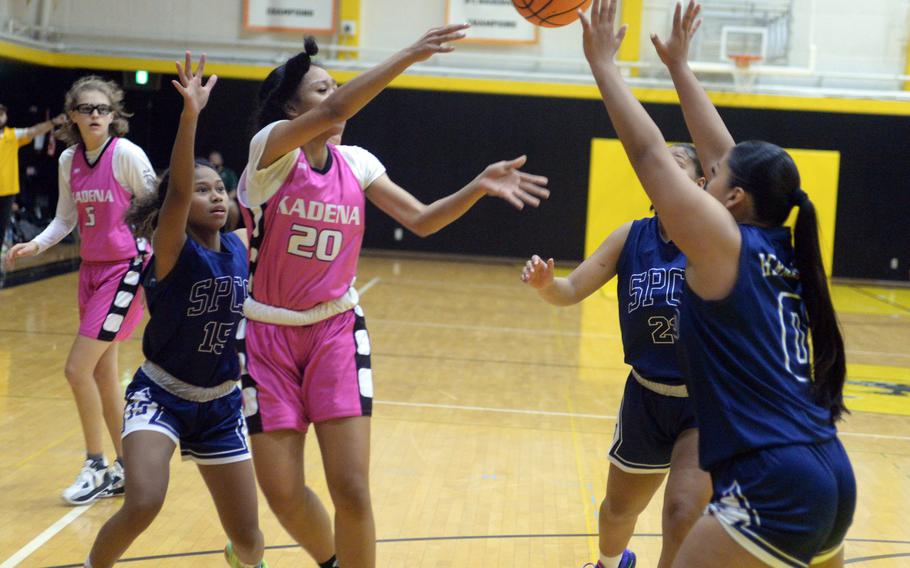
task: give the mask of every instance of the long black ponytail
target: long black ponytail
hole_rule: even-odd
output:
[[[812,395],[818,404],[830,410],[832,421],[838,421],[847,410],[842,399],[846,375],[846,362],[843,339],[830,295],[819,244],[817,216],[814,205],[801,188],[799,172],[791,156],[783,149],[773,144],[759,141],[749,141],[738,144],[731,152],[728,163],[732,176],[730,185],[741,187],[752,195],[757,220],[775,226],[783,225],[794,205],[799,208],[794,234],[795,267],[799,270],[803,301],[808,315],[812,346],[812,368],[813,372]]]
[[[832,411],[832,421],[838,421],[846,410],[843,398],[843,392],[846,376],[846,360],[843,340],[831,298],[821,256],[818,234],[816,207],[801,189],[793,203],[799,207],[794,234],[795,261],[803,288],[803,298],[809,317],[813,351],[813,370],[814,374],[813,393],[817,402]]]
[[[296,97],[298,88],[303,78],[309,70],[312,64],[312,57],[318,53],[318,48],[315,38],[307,36],[304,42],[304,50],[292,57],[282,65],[272,70],[260,87],[258,98],[258,107],[253,116],[253,125],[254,134],[270,123],[288,118],[287,103],[291,101]]]

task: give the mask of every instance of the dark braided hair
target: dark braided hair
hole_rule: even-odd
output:
[[[125,215],[125,221],[136,237],[150,239],[158,225],[158,214],[164,203],[167,193],[170,177],[170,172],[168,168],[162,175],[155,192],[134,200]],[[204,158],[195,158],[195,168],[207,167],[217,172],[213,164]]]
[[[254,134],[270,123],[288,118],[286,104],[296,98],[299,85],[312,65],[312,57],[319,53],[315,38],[307,35],[304,42],[304,50],[292,57],[282,65],[272,70],[260,87],[258,98],[258,107],[253,116],[253,124]]]

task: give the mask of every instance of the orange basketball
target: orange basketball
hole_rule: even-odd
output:
[[[586,11],[593,0],[512,0],[513,5],[524,18],[533,24],[544,27],[560,27],[571,23],[578,19],[577,10]]]

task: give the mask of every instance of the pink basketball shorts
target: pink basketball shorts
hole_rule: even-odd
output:
[[[247,320],[243,338],[238,334],[239,346],[245,353],[246,372],[242,378],[245,417],[250,434],[288,429],[305,432],[310,424],[341,418],[371,415],[373,390],[370,362],[370,344],[362,308],[357,307],[309,326],[283,326]]]
[[[80,317],[79,335],[104,341],[120,341],[128,338],[143,319],[144,305],[140,285],[141,275],[146,258],[138,255],[135,259],[109,263],[82,262],[79,274],[79,288],[78,297]]]

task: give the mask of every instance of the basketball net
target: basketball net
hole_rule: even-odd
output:
[[[757,73],[751,69],[751,65],[758,62],[763,58],[759,55],[751,54],[735,54],[727,56],[733,64],[732,73],[735,91],[747,91],[751,90],[755,83],[757,77]]]

